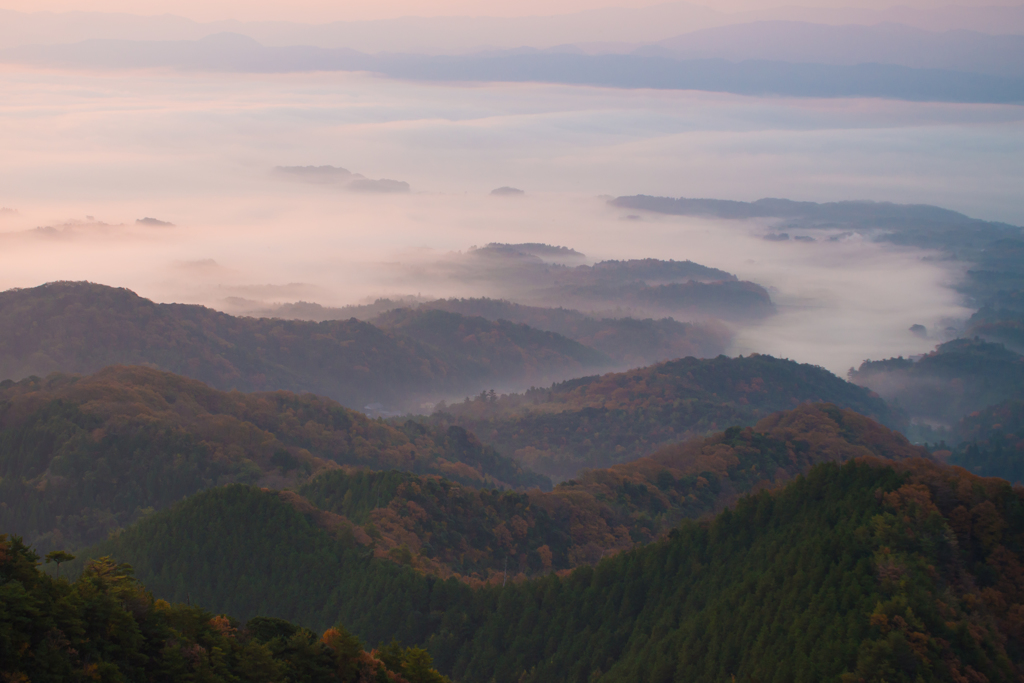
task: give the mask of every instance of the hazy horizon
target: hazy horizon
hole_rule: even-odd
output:
[[[812,25],[882,27],[894,24],[920,31],[961,33],[966,30],[995,35],[1024,34],[1024,4],[959,5],[946,3],[921,3],[892,6],[882,3],[825,3],[797,5],[755,2],[748,7],[676,2],[635,5],[598,5],[590,9],[546,3],[535,8],[528,3],[505,6],[519,9],[518,14],[505,16],[484,12],[393,12],[381,14],[342,13],[318,16],[301,14],[301,4],[264,16],[228,11],[210,15],[220,4],[202,3],[203,12],[190,14],[180,2],[166,8],[166,12],[146,11],[134,4],[120,8],[89,2],[80,2],[44,11],[46,4],[0,4],[0,48],[13,46],[75,43],[88,40],[123,40],[142,41],[195,40],[225,32],[244,34],[269,46],[312,46],[353,49],[371,53],[388,52],[443,54],[462,54],[475,51],[529,47],[543,49],[571,46],[584,51],[621,51],[683,35],[716,28],[773,22],[804,22]],[[800,44],[784,37],[789,48]],[[363,7],[383,8],[377,3]]]
[[[905,0],[895,3],[890,0],[801,0],[795,3],[776,0],[688,0],[684,2],[665,2],[661,0],[559,0],[555,3],[536,0],[498,5],[477,0],[390,0],[371,2],[356,0],[340,3],[321,0],[297,0],[285,6],[271,2],[242,2],[238,0],[217,0],[202,2],[190,0],[148,0],[144,4],[127,0],[3,0],[0,9],[28,12],[107,12],[154,16],[169,14],[200,21],[213,21],[231,19],[243,21],[299,21],[309,23],[324,23],[336,21],[359,21],[405,17],[540,17],[565,15],[612,8],[637,9],[674,5],[708,9],[725,14],[794,8],[817,9],[861,9],[884,10],[894,8],[937,9],[956,4],[947,0]],[[986,2],[985,6],[1020,6],[1012,2]]]
[[[460,281],[448,268],[461,251],[492,242],[539,242],[575,248],[596,260],[638,258],[692,260],[767,287],[779,313],[758,323],[733,324],[733,353],[763,352],[818,364],[840,374],[865,359],[927,352],[972,314],[955,288],[968,266],[943,254],[873,242],[870,235],[841,229],[816,233],[817,241],[766,242],[773,220],[731,221],[630,212],[607,204],[612,196],[641,195],[750,201],[768,197],[813,202],[860,200],[941,206],[980,219],[1024,226],[1024,5],[960,6],[930,0],[908,3],[826,0],[787,7],[768,0],[723,3],[575,2],[515,5],[516,17],[450,18],[485,5],[465,2],[330,5],[311,0],[288,6],[232,3],[174,4],[175,16],[103,15],[100,11],[160,12],[160,2],[130,6],[117,0],[51,0],[41,3],[0,2],[14,22],[0,33],[0,118],[4,159],[0,166],[0,288],[27,287],[54,280],[86,280],[130,288],[156,301],[198,303],[236,313],[301,300],[336,307],[387,296],[517,298],[494,283]],[[579,44],[530,62],[463,54],[475,46],[549,45],[598,39],[628,42]],[[406,61],[343,61],[347,48],[384,51],[420,46],[424,53]],[[650,84],[644,70],[680,71],[684,58],[696,80]],[[281,166],[347,168],[320,178],[273,172]],[[635,70],[620,82],[573,85],[625,65]],[[526,191],[522,196],[490,196],[505,185]],[[320,29],[295,22],[348,20]],[[915,323],[930,329],[927,339],[908,332]],[[711,63],[731,66],[706,79]],[[646,44],[697,29],[685,39]],[[249,36],[207,37],[225,29]],[[17,48],[34,40],[51,48]],[[77,9],[91,14],[39,14]]]
[[[633,221],[598,196],[642,194],[751,200],[772,196],[811,201],[858,199],[941,205],[979,218],[1023,224],[1024,107],[926,104],[872,100],[808,100],[522,84],[469,86],[407,83],[355,74],[253,75],[187,74],[163,71],[89,74],[7,68],[0,75],[8,99],[0,107],[6,158],[0,172],[3,240],[1,288],[34,286],[50,280],[88,280],[129,288],[158,301],[201,303],[226,310],[231,296],[272,303],[302,300],[337,306],[380,296],[410,294],[434,297],[495,295],[432,276],[431,265],[446,254],[491,242],[542,242],[573,247],[595,260],[651,257],[695,260],[769,287],[781,313],[763,324],[740,329],[733,353],[764,352],[822,365],[840,374],[862,359],[926,352],[942,338],[918,339],[906,331],[912,323],[942,329],[945,320],[970,315],[948,285],[957,280],[961,266],[860,238],[810,244],[764,242],[764,224],[649,215]],[[270,171],[278,166],[333,165],[367,176],[409,182],[409,194],[364,194],[280,179]],[[489,196],[500,185],[525,189],[524,197]],[[144,216],[175,224],[175,228],[134,224]]]

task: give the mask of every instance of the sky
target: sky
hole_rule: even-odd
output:
[[[0,0],[0,8],[24,12],[118,12],[145,15],[173,14],[199,21],[234,19],[245,21],[293,21],[314,23],[379,19],[407,16],[545,16],[571,13],[606,7],[645,7],[661,4],[647,0],[519,0],[513,3],[502,3],[480,0],[291,0],[287,3],[273,0]],[[692,0],[691,4],[725,12],[752,11],[792,5],[820,8],[844,8],[849,7],[881,9],[897,6],[929,8],[953,4],[1009,5],[1013,3],[996,0],[963,0],[957,3],[946,0],[798,0],[792,3],[778,0]]]

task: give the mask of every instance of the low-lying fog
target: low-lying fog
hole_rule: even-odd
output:
[[[543,242],[576,248],[592,261],[613,258],[691,259],[767,286],[781,312],[760,325],[739,330],[733,353],[763,352],[819,364],[841,374],[861,360],[927,351],[942,339],[919,339],[907,331],[916,322],[935,331],[968,314],[952,290],[960,266],[851,235],[837,241],[765,242],[763,224],[646,215],[610,207],[600,195],[646,194],[751,200],[766,196],[816,201],[863,199],[936,204],[985,219],[1024,224],[1024,107],[867,101],[763,99],[689,92],[661,92],[532,85],[455,86],[405,83],[352,74],[226,75],[159,72],[67,73],[7,69],[0,72],[0,208],[0,288],[32,286],[55,279],[86,280],[127,287],[155,300],[201,303],[234,313],[256,303],[311,301],[334,307],[384,295],[459,296],[501,295],[465,286],[436,265],[452,252],[491,242]],[[367,177],[409,182],[410,193],[357,192],[340,185],[304,183],[271,172],[275,166],[334,165]],[[521,187],[522,196],[490,196],[491,188]],[[135,222],[146,217],[174,225]]]

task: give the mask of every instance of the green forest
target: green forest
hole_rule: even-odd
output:
[[[258,616],[290,619],[314,629],[339,622],[372,646],[398,641],[427,649],[440,671],[458,681],[657,681],[782,680],[903,681],[1016,680],[1023,644],[1020,614],[1024,614],[1024,498],[1004,480],[984,479],[919,458],[897,463],[870,456],[842,464],[823,462],[779,491],[754,493],[711,520],[683,522],[665,538],[565,574],[478,588],[450,579],[443,581],[367,555],[350,538],[330,536],[272,494],[237,485],[204,493],[168,512],[152,516],[96,550],[133,564],[137,574],[156,596],[199,604],[246,619]]]
[[[273,617],[256,617],[244,623],[224,615],[215,615],[197,606],[157,599],[134,578],[131,566],[104,557],[88,563],[75,581],[41,572],[38,555],[18,538],[0,534],[0,595],[3,627],[0,631],[0,666],[5,681],[21,683],[59,683],[67,681],[241,682],[264,683],[306,682],[311,683],[445,683],[449,680],[435,670],[430,655],[421,648],[400,646],[395,641],[371,652],[340,624],[325,630],[320,636],[306,628]],[[66,561],[72,556],[60,552],[48,555],[45,563]]]
[[[703,518],[732,504],[745,492],[783,485],[818,464],[871,456],[899,462],[928,456],[926,451],[865,417],[830,406],[807,406],[763,420],[756,430],[735,428],[707,439],[665,449],[654,456],[562,484],[551,493],[475,490],[441,479],[400,472],[328,472],[308,482],[295,493],[270,491],[237,485],[190,497],[164,512],[154,514],[86,552],[90,556],[112,555],[133,564],[150,587],[184,600],[191,589],[178,580],[194,564],[207,561],[207,553],[219,547],[231,564],[218,578],[210,577],[201,587],[204,602],[239,616],[270,613],[295,620],[316,604],[318,628],[326,628],[338,603],[357,610],[342,619],[355,629],[365,617],[360,590],[368,562],[387,564],[390,577],[400,567],[434,579],[455,580],[470,586],[500,585],[594,564],[604,557],[662,537],[684,519]],[[281,543],[300,543],[299,556],[333,552],[323,572],[351,572],[337,588],[336,603],[323,603],[315,587],[333,583],[295,558],[273,556],[270,548]],[[294,585],[301,595],[282,595],[272,607],[260,581],[283,573],[318,577],[311,585]],[[248,547],[259,558],[266,552],[283,565],[246,567]],[[217,595],[230,596],[231,604],[213,603]],[[222,538],[237,527],[236,541]]]

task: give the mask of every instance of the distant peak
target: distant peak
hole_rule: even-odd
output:
[[[173,223],[150,217],[145,217],[140,219],[136,219],[135,224],[159,227],[174,227]]]
[[[585,254],[564,246],[557,246],[540,243],[521,243],[517,244],[501,243],[490,243],[476,251],[489,250],[496,253],[528,255],[542,257],[562,257],[585,258]]]

